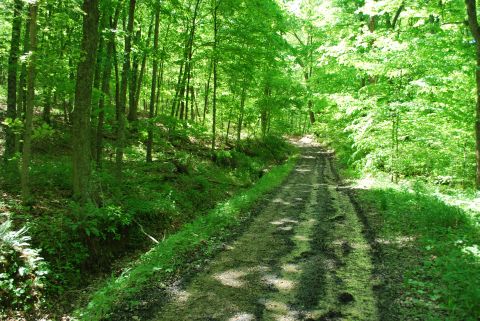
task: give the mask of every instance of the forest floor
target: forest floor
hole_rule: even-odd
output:
[[[268,320],[288,321],[293,320],[375,320],[380,318],[373,284],[375,279],[371,244],[369,240],[373,239],[350,189],[344,186],[340,180],[333,162],[333,155],[308,141],[300,140],[299,145],[301,153],[297,164],[284,184],[260,203],[257,215],[237,238],[228,244],[196,273],[181,278],[166,288],[166,298],[152,315],[138,313],[127,317],[134,320],[188,320],[233,321]],[[125,315],[118,314],[111,319],[124,319]]]

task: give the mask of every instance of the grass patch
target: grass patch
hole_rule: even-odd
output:
[[[84,308],[77,310],[75,314],[79,319],[92,321],[101,319],[107,316],[109,312],[115,304],[139,292],[149,282],[153,280],[158,281],[166,279],[184,264],[188,264],[190,256],[198,250],[207,252],[215,248],[219,236],[228,232],[228,230],[240,225],[246,220],[246,210],[250,207],[265,194],[281,184],[295,164],[295,159],[293,158],[285,164],[274,168],[264,176],[251,188],[244,192],[217,206],[205,216],[200,217],[185,225],[176,233],[167,238],[141,257],[132,268],[123,272],[119,277],[110,279],[101,289],[94,293],[88,305]]]
[[[458,207],[445,204],[440,198],[416,190],[385,188],[376,188],[368,190],[359,190],[358,194],[363,203],[372,208],[369,214],[373,227],[376,231],[381,254],[377,266],[377,274],[382,280],[378,295],[384,320],[478,320],[480,316],[480,253],[479,248],[480,238],[479,219]]]

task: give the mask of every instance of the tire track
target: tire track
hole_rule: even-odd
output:
[[[301,156],[295,168],[277,193],[266,199],[267,203],[241,235],[220,253],[199,273],[187,282],[180,282],[169,288],[169,301],[160,312],[148,320],[168,321],[173,320],[248,321],[378,320],[375,296],[371,285],[373,267],[369,242],[364,235],[364,227],[356,212],[355,205],[348,194],[341,191],[340,180],[330,159],[330,155],[317,146],[303,146]]]

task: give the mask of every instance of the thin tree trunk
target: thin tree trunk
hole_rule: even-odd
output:
[[[158,71],[158,56],[159,30],[160,15],[159,4],[157,4],[157,8],[155,10],[155,20],[154,43],[154,47],[153,54],[154,52],[153,60],[151,92],[150,98],[149,115],[150,122],[148,128],[148,135],[146,147],[146,162],[152,162],[153,138],[153,129],[154,125],[153,122],[155,110],[156,90]]]
[[[177,108],[175,115],[181,120],[183,120],[184,116],[184,109],[185,105],[184,102],[185,88],[185,84],[188,71],[188,63],[186,63],[185,66],[184,74],[182,77],[182,82],[181,82]]]
[[[100,111],[98,110],[100,101],[102,98],[101,90],[103,77],[103,72],[102,68],[105,68],[105,61],[107,57],[104,58],[105,54],[104,46],[105,46],[103,37],[99,36],[98,53],[97,53],[93,85],[94,90],[93,95],[92,105],[94,109],[91,115],[91,119],[90,123],[98,125],[100,114],[99,116]],[[97,144],[96,139],[90,139],[91,147],[91,153],[92,159],[97,160]],[[100,25],[100,29],[102,33],[107,28],[108,18],[107,16],[103,16]],[[90,126],[91,137],[97,137],[98,126]]]
[[[83,9],[85,13],[83,23],[83,35],[81,47],[83,56],[78,65],[75,95],[75,107],[72,114],[73,122],[72,144],[73,156],[73,197],[81,204],[87,203],[89,196],[89,181],[91,172],[90,135],[90,120],[92,97],[92,89],[98,45],[99,37],[98,27],[99,23],[99,0],[84,0]]]
[[[401,13],[404,9],[405,8],[405,4],[403,1],[402,3],[398,9],[397,10],[394,17],[392,22],[391,25],[391,29],[395,29],[396,26],[399,19]]]
[[[142,85],[145,72],[147,56],[148,51],[146,47],[144,51],[141,65],[140,72],[137,83],[136,82],[135,99],[135,110],[139,111],[138,110],[139,103]],[[149,46],[153,27],[153,16],[150,24],[147,36],[146,46],[147,48]]]
[[[23,0],[14,0],[14,10],[12,27],[11,42],[8,64],[7,97],[7,108],[6,117],[12,120],[17,119],[17,78],[18,62],[20,45],[22,18]],[[16,142],[16,136],[13,130],[8,125],[5,129],[5,148],[4,157],[6,161],[13,156],[15,152]]]
[[[188,47],[188,57],[187,64],[188,68],[187,69],[188,71],[186,75],[187,77],[187,81],[185,87],[185,94],[186,98],[185,103],[185,115],[184,119],[188,122],[188,113],[190,93],[189,91],[192,72],[193,66],[192,68],[193,46],[195,37],[196,25],[196,21],[200,3],[201,0],[197,0],[195,5],[194,12],[189,40]]]
[[[182,99],[180,100],[179,113],[179,119],[182,120],[184,119],[185,103],[186,102]],[[184,94],[185,89],[183,87],[182,89],[182,97]]]
[[[369,20],[369,24],[368,27],[370,32],[374,32],[376,28],[376,16],[370,16]]]
[[[26,96],[27,98],[26,90],[27,68],[27,63],[23,61],[21,69],[19,84],[19,95],[18,99],[19,101],[19,105],[17,109],[17,113],[22,113],[22,119],[26,118],[25,117],[26,107]],[[30,49],[29,39],[30,39],[29,35],[30,25],[30,19],[26,19],[25,28],[25,33],[23,43],[23,54],[26,56]]]
[[[208,110],[209,93],[210,89],[210,85],[213,67],[213,58],[209,69],[209,74],[207,82],[205,86],[205,91],[204,104],[203,115],[202,124],[205,124],[206,114]]]
[[[120,78],[119,63],[117,57],[117,49],[116,44],[114,44],[113,49],[113,63],[114,67],[115,83],[115,111],[116,121],[118,125],[119,110],[120,106],[120,89],[121,85],[120,82]]]
[[[159,100],[162,94],[162,90],[164,82],[164,78],[165,68],[164,64],[165,52],[165,48],[169,34],[170,34],[171,26],[171,20],[169,20],[162,47],[161,55],[160,72],[160,76],[157,93],[156,110],[155,115],[158,115],[158,112]],[[165,106],[168,102],[168,101],[164,103],[163,100],[163,96],[161,100],[162,106],[160,111],[163,115],[165,112]]]
[[[183,54],[183,58],[180,70],[178,81],[176,88],[173,104],[172,111],[172,116],[179,117],[180,108],[181,102],[183,98],[186,75],[188,67],[188,52],[190,40],[190,26],[188,26],[185,32],[185,42]],[[181,120],[181,115],[180,118]]]
[[[240,104],[240,113],[238,122],[237,131],[236,143],[237,147],[239,146],[241,138],[241,134],[243,123],[245,105],[246,97],[246,85],[245,83],[242,89]]]
[[[218,20],[217,22],[218,5],[217,0],[214,0],[213,21],[214,19],[214,33],[213,56],[213,95],[212,118],[212,136],[211,149],[213,153],[215,151],[216,143],[216,127],[217,105],[217,97],[218,77],[217,73],[218,57],[217,49],[218,43]]]
[[[176,115],[177,105],[177,101],[179,93],[180,86],[183,73],[183,70],[185,62],[183,60],[180,66],[180,67],[178,79],[175,94],[172,104],[171,117],[178,116]]]
[[[195,89],[194,86],[191,86],[192,107],[191,117],[191,121],[194,122],[196,121],[194,120],[198,117],[199,113],[197,98],[195,93]],[[193,109],[193,105],[195,105],[195,112]]]
[[[68,100],[67,108],[67,112],[69,120],[69,124],[73,123],[72,122],[72,114],[74,107],[73,108],[74,102],[74,95],[69,95]],[[75,70],[74,61],[72,57],[70,57],[69,60],[69,68],[71,71],[69,77],[69,81],[70,79],[71,83],[75,83],[75,77],[76,79]]]
[[[35,89],[36,67],[37,35],[37,25],[38,3],[34,2],[29,5],[29,34],[30,54],[26,80],[27,89],[26,96],[26,106],[24,130],[24,136],[21,178],[22,198],[25,203],[30,202],[31,194],[29,180],[29,169],[31,158],[31,148],[33,125],[33,116],[35,100]]]
[[[45,123],[49,125],[51,125],[51,112],[52,104],[51,97],[52,93],[50,88],[46,93],[45,96],[45,103],[43,111],[42,118]]]
[[[190,100],[190,88],[191,72],[192,66],[190,62],[189,65],[187,78],[187,81],[185,89],[186,90],[185,109],[185,118],[184,116],[185,121],[188,121],[189,104]]]
[[[308,104],[309,111],[309,115],[310,123],[313,124],[315,123],[316,119],[315,120],[315,115],[312,109],[313,107],[313,103],[311,99],[309,99]]]
[[[122,176],[123,167],[124,150],[126,143],[126,110],[127,90],[130,74],[131,41],[134,25],[134,18],[135,14],[136,0],[130,0],[129,5],[128,25],[127,26],[125,41],[125,51],[123,65],[121,86],[118,113],[117,136],[116,161],[116,173],[118,179]]]
[[[96,164],[99,169],[102,165],[103,153],[103,133],[105,118],[105,105],[106,99],[111,106],[110,87],[110,81],[112,70],[112,57],[115,51],[115,34],[110,31],[109,36],[102,78],[102,93],[100,97],[99,104],[99,112],[96,135]],[[110,21],[110,26],[111,30],[117,29],[119,16],[121,9],[121,4],[120,2],[116,9],[113,20]]]
[[[308,34],[307,43],[308,51],[308,55],[306,59],[306,64],[304,72],[304,78],[307,86],[308,94],[307,92],[308,97],[307,101],[308,113],[311,125],[315,123],[315,115],[313,111],[313,102],[311,96],[311,87],[310,83],[313,73],[313,36],[311,28]]]
[[[157,83],[156,97],[155,104],[155,116],[158,116],[159,110],[160,99],[162,87],[163,85],[164,71],[163,67],[164,65],[163,61],[161,61],[159,69],[160,67],[159,75]]]
[[[466,6],[467,8],[468,20],[471,31],[476,43],[476,114],[475,123],[476,145],[476,188],[480,190],[480,28],[477,16],[476,0],[465,0]]]
[[[139,69],[139,54],[135,51],[132,58],[132,68],[130,76],[129,93],[129,101],[128,122],[136,122],[138,119],[138,112],[136,103],[137,99],[136,97],[137,93],[137,84],[139,81],[138,75]],[[135,43],[139,43],[141,39],[141,30],[138,30],[136,34],[134,39]]]
[[[267,86],[264,91],[264,94],[266,98],[267,103],[262,108],[260,118],[261,124],[261,128],[262,138],[265,138],[267,133],[268,119],[268,110],[269,98],[271,94],[271,92],[268,86]]]

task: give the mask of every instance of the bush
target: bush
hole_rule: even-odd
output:
[[[249,139],[242,141],[239,147],[239,151],[247,155],[248,156],[258,158],[265,162],[273,161],[279,164],[286,160],[292,151],[292,146],[286,141],[282,138],[277,137],[273,136],[268,136],[261,140],[253,140]]]
[[[132,213],[123,211],[121,207],[117,205],[111,204],[106,205],[100,208],[89,202],[84,208],[75,203],[72,203],[72,222],[70,223],[70,227],[74,233],[87,236],[88,238],[92,237],[96,237],[104,240],[110,237],[115,239],[119,239],[120,235],[118,232],[122,227],[130,225],[133,219]]]
[[[25,227],[17,231],[12,231],[12,222],[8,220],[0,225],[0,317],[6,317],[16,312],[35,312],[39,308],[41,303],[44,275],[47,273],[46,266],[39,254],[39,251],[31,248],[29,243],[30,237],[26,235],[27,230]]]

